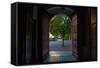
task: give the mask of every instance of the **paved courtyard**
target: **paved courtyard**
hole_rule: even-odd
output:
[[[59,39],[58,39],[54,41],[50,41],[49,44],[49,51],[50,49],[49,54],[49,60],[48,58],[49,62],[56,62],[69,61],[76,61],[76,57],[75,59],[74,56],[72,54],[72,41],[70,40],[65,40],[64,43],[64,48],[62,45],[62,41]]]
[[[51,41],[50,40],[49,44],[50,51],[71,51],[72,49],[72,41],[70,40],[65,40],[64,43],[64,48],[62,45],[62,40],[58,39],[59,40]]]

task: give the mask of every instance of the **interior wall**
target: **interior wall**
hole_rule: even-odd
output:
[[[35,40],[34,41],[35,37],[34,36],[35,36],[35,30],[34,30],[35,29],[35,23],[33,19],[33,6],[32,5],[29,5],[26,7],[26,56],[25,56],[26,58],[25,59],[26,61],[25,62],[26,62],[26,64],[30,64],[30,63],[33,63],[35,60],[33,58],[36,58],[34,57],[35,56],[34,53],[35,51],[33,51],[35,48],[34,48],[35,44],[32,43],[35,43]],[[34,38],[34,39],[33,38]],[[32,60],[33,59],[33,60]]]
[[[71,25],[72,23],[71,29],[72,27],[72,54],[76,59],[78,57],[77,52],[77,14],[76,13],[72,15],[74,16],[71,17],[72,20]]]
[[[91,56],[92,60],[97,60],[97,9],[95,8],[91,8],[91,43],[92,49],[91,47],[92,52],[91,50]]]
[[[27,7],[23,4],[20,4],[19,2],[17,9],[18,7],[18,22],[17,27],[18,25],[17,29],[18,27],[17,31],[18,35],[17,34],[18,38],[17,40],[18,42],[17,41],[18,46],[17,44],[18,49],[18,53],[17,51],[18,54],[17,53],[18,58],[18,63],[17,61],[18,65],[22,65],[25,64],[25,53],[26,47],[25,49],[26,45],[26,13],[25,9],[26,11],[25,7]]]
[[[92,35],[91,24],[91,8],[87,7],[81,7],[83,8],[79,8],[78,11],[78,24],[79,22],[78,27],[78,51],[79,61],[91,61],[91,56],[94,51],[91,51],[95,49],[96,48],[92,48],[91,33]],[[84,10],[84,11],[83,12],[83,10]],[[95,44],[96,46],[96,43]]]
[[[43,56],[42,54],[43,60],[44,60],[48,59],[49,55],[49,16],[46,10],[44,9],[42,9],[42,33],[43,31],[42,35],[43,43],[43,48],[42,46],[43,50]]]

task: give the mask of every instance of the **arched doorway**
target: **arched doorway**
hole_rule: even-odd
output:
[[[56,5],[36,4],[17,3],[16,3],[14,6],[12,6],[14,12],[12,14],[15,14],[13,15],[12,15],[12,19],[14,19],[12,23],[12,25],[14,29],[12,29],[12,45],[13,45],[11,49],[12,49],[12,59],[11,63],[15,65],[33,64],[40,64],[46,62],[46,63],[51,62],[47,59],[50,59],[49,56],[50,49],[49,44],[49,24],[52,17],[58,14],[64,14],[70,17],[71,21],[72,37],[72,56],[74,56],[77,60],[78,61],[96,61],[97,59],[97,39],[96,33],[97,33],[96,29],[97,25],[97,19],[96,21],[97,15],[97,8],[93,7],[69,6],[65,5]],[[55,61],[55,59],[59,59],[57,60],[61,59],[59,57],[57,58],[57,55],[59,56],[59,54],[57,54],[56,53],[56,58],[55,57],[54,62],[64,62],[62,61]],[[68,57],[67,56],[63,58],[65,62],[66,61],[70,61],[64,58]],[[19,10],[15,10],[14,7],[18,9]],[[57,49],[54,50],[60,50],[56,47]],[[15,13],[17,12],[17,16]],[[69,49],[65,49],[65,51],[67,50]],[[18,21],[15,20],[17,19]],[[16,38],[15,36],[16,34]],[[17,49],[16,47],[17,45]],[[71,61],[73,61],[72,59]],[[14,27],[15,26],[17,27]],[[18,41],[15,41],[16,40]]]
[[[71,29],[72,31],[71,26],[71,20],[67,15],[63,14],[58,14],[54,16],[53,16],[50,21],[49,26],[49,62],[56,62],[71,61],[75,61],[76,60],[72,54],[72,33]]]
[[[74,23],[76,22],[77,24],[77,20],[75,19],[77,19],[77,14],[75,13],[73,14],[73,12],[71,13],[67,13],[70,11],[71,12],[71,10],[68,9],[64,11],[59,11],[58,9],[64,10],[60,7],[58,8],[59,7],[55,8],[57,7],[53,7],[51,7],[55,9],[52,9],[50,8],[48,12],[48,9],[40,9],[39,12],[41,11],[42,15],[41,13],[41,16],[38,17],[40,17],[42,21],[41,20],[42,24],[42,34],[43,32],[42,37],[43,42],[42,45],[43,43],[42,49],[43,47],[42,55],[42,59],[44,63],[47,62],[45,63],[50,62],[56,62],[71,61],[76,61],[77,59],[77,39],[75,38],[77,38],[77,32],[75,32],[77,30],[73,30],[78,28],[76,28],[77,26],[78,25]],[[66,41],[65,44],[69,44],[71,45],[66,47],[60,48],[59,45],[57,49],[57,47],[53,48],[55,47],[50,47],[50,43],[49,38],[50,40],[49,35],[50,37],[49,24],[50,22],[53,17],[57,15],[59,16],[60,15],[64,16],[63,15],[67,18],[67,17],[70,18],[71,22],[71,27],[70,25],[72,33],[69,35],[71,35],[70,39],[72,40],[67,40],[68,41],[65,40],[63,41]],[[52,59],[50,53],[51,51],[51,54],[55,56],[56,57],[54,61],[54,56]],[[70,57],[68,57],[66,59],[66,55]],[[59,56],[60,54],[61,56],[59,59]],[[55,10],[58,10],[56,13]],[[52,51],[54,50],[57,52]],[[75,14],[76,14],[76,16],[74,15]],[[75,21],[73,21],[74,19]],[[74,33],[75,33],[76,33],[75,35]],[[57,53],[61,53],[59,54]],[[62,56],[61,54],[63,54]],[[51,35],[52,37],[52,34]],[[57,56],[58,55],[58,58]]]

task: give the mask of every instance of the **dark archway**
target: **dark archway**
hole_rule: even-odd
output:
[[[66,15],[64,14],[58,14],[54,16],[53,16],[50,21],[49,26],[49,34],[50,36],[51,34],[51,38],[49,35],[49,58],[48,57],[49,61],[50,62],[56,62],[71,61],[76,61],[76,59],[72,54],[72,27],[70,18]]]
[[[43,41],[42,44],[43,45],[42,48],[43,48],[43,51],[42,51],[42,61],[44,62],[49,57],[49,23],[51,19],[54,15],[58,15],[58,14],[64,14],[64,15],[68,15],[71,18],[72,21],[72,16],[73,16],[73,13],[74,11],[71,9],[70,8],[65,8],[65,7],[63,8],[63,7],[50,7],[50,8],[40,7],[41,9],[39,9],[39,19],[42,19],[39,21],[43,24],[41,24],[42,25],[42,40]],[[77,46],[77,44],[75,44],[76,41],[74,41],[75,46],[72,44],[73,45],[72,47],[72,50],[75,51],[72,54],[74,53],[75,56],[77,56],[77,47],[76,47],[76,49],[75,49],[75,46]],[[73,50],[73,46],[75,50]],[[74,36],[74,37],[77,37],[77,36]],[[63,62],[63,61],[60,61],[60,62]],[[72,36],[73,39],[73,36]],[[40,13],[42,13],[40,14]],[[58,11],[57,11],[58,10]],[[77,18],[76,19],[77,19]],[[74,31],[74,30],[73,30]],[[72,35],[73,35],[73,34]]]
[[[91,35],[90,37],[91,33],[90,35],[91,31],[91,19],[92,13],[91,15],[92,10],[93,9],[84,7],[75,9],[75,8],[74,6],[74,10],[72,14],[71,15],[67,15],[71,18],[72,22],[72,39],[73,37],[72,41],[73,39],[72,46],[73,44],[72,49],[72,53],[77,59],[77,61],[88,61],[92,59],[91,57],[93,57],[90,55],[94,55],[92,53],[91,47],[92,49],[91,42]],[[42,50],[42,57],[38,57],[41,58],[41,62],[45,62],[43,61],[46,60],[48,58],[49,54],[49,46],[48,48],[49,43],[48,40],[49,42],[48,36],[49,38],[49,31],[48,26],[49,28],[49,23],[50,19],[56,14],[51,14],[47,11],[48,7],[45,8],[44,5],[42,8],[41,6],[38,10],[39,19],[38,19],[39,21],[37,22],[42,24],[40,24],[41,26],[41,28],[39,27],[38,29],[40,30],[41,29],[42,37],[40,41],[39,41],[40,43],[41,41],[40,46],[42,42],[42,45],[44,45],[40,48],[44,48]],[[50,6],[49,8],[51,8]],[[96,47],[95,48],[96,50]]]
[[[71,18],[72,32],[72,54],[73,54],[75,58],[76,56],[78,60],[76,61],[96,61],[97,59],[97,27],[97,8],[95,7],[87,7],[77,6],[59,5],[42,4],[24,3],[17,3],[19,2],[12,4],[12,21],[11,26],[12,24],[11,35],[12,33],[11,42],[12,47],[11,50],[12,50],[11,53],[11,63],[15,65],[19,65],[34,64],[43,64],[46,59],[48,58],[49,54],[49,27],[48,29],[50,20],[54,15],[63,13],[63,14],[67,15]],[[62,62],[58,62],[58,63],[62,63],[63,61]]]

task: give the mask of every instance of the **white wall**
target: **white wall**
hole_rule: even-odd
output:
[[[15,68],[15,66],[11,65],[10,62],[10,26],[11,28],[10,23],[10,14],[11,16],[10,11],[10,4],[16,1],[16,0],[0,0],[0,68]],[[32,66],[34,65],[28,66],[22,66],[18,68],[100,68],[99,66],[100,66],[99,62],[100,62],[100,53],[98,53],[99,59],[98,59],[99,61],[97,62],[88,62],[74,63],[70,63],[58,64],[42,65],[38,65]],[[17,0],[18,1],[31,2],[35,3],[33,2],[48,3],[52,3],[56,4],[56,3],[60,4],[71,5],[81,5],[94,6],[98,6],[98,12],[100,12],[100,0]],[[100,13],[98,13],[98,26],[99,24],[98,29],[99,29],[100,29],[100,25],[99,21],[100,23]],[[98,40],[100,40],[100,30],[98,32]],[[98,52],[100,52],[100,46],[98,46]],[[100,45],[100,42],[98,42],[98,45]]]

